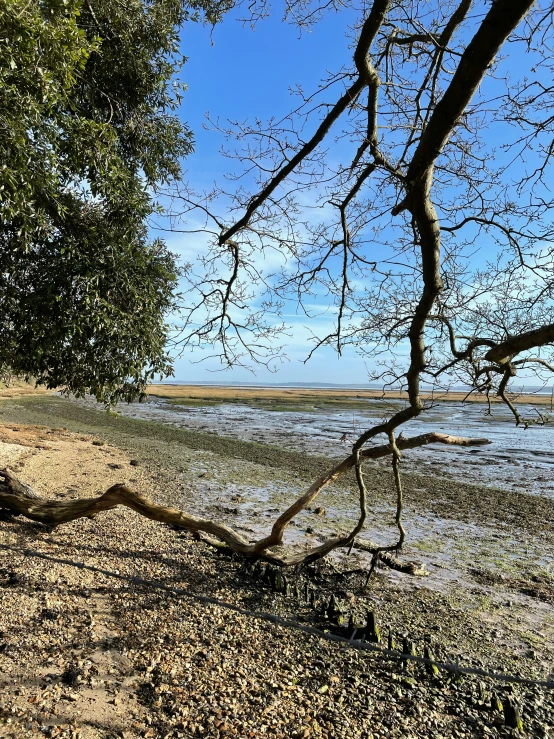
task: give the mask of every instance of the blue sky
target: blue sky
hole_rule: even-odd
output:
[[[204,128],[207,112],[213,118],[244,120],[256,116],[263,118],[285,114],[299,102],[288,89],[298,83],[311,92],[327,70],[336,70],[351,60],[351,52],[345,34],[349,20],[348,14],[329,15],[314,27],[312,32],[299,34],[298,28],[283,23],[277,12],[257,23],[255,29],[240,22],[241,12],[229,14],[215,30],[195,22],[186,24],[182,32],[182,51],[189,58],[181,75],[188,87],[180,114],[194,132],[196,151],[185,160],[186,178],[198,189],[210,187],[229,170],[229,162],[221,156],[222,136]],[[181,381],[229,381],[365,383],[367,379],[366,364],[354,351],[346,351],[340,360],[332,349],[322,349],[305,365],[304,360],[309,350],[308,338],[310,324],[304,316],[298,316],[289,311],[285,320],[292,328],[285,359],[276,372],[270,372],[262,367],[253,367],[254,373],[242,368],[221,372],[218,361],[202,359],[210,352],[187,352],[175,361],[175,379]],[[201,245],[202,237],[164,234],[164,238],[172,250],[185,258]],[[328,321],[328,317],[322,316],[311,322]]]
[[[186,23],[182,32],[182,51],[189,58],[181,76],[188,86],[180,114],[194,132],[196,150],[184,161],[185,177],[196,190],[209,189],[229,171],[231,163],[219,153],[225,142],[220,133],[204,129],[207,113],[213,119],[245,121],[256,117],[265,120],[273,116],[279,118],[298,105],[298,100],[288,89],[298,84],[311,94],[328,71],[336,72],[344,65],[351,66],[352,49],[345,34],[356,15],[351,11],[331,12],[308,33],[300,34],[297,27],[283,23],[277,9],[266,19],[259,21],[254,29],[238,20],[240,12],[230,13],[214,30],[199,23]],[[364,384],[368,378],[368,368],[364,360],[347,348],[340,359],[331,348],[320,349],[306,365],[304,361],[310,349],[309,334],[331,324],[331,314],[320,311],[319,316],[308,320],[287,305],[285,320],[291,327],[286,360],[274,374],[255,366],[255,375],[240,367],[223,373],[217,360],[200,361],[210,353],[194,350],[176,359],[175,379],[180,381],[305,382]],[[163,234],[168,246],[185,260],[204,248],[206,241],[203,235]],[[517,65],[516,49],[511,49],[510,65]]]

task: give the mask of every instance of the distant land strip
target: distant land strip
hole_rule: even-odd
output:
[[[364,400],[407,400],[407,394],[401,391],[372,389],[340,388],[268,387],[254,386],[250,387],[226,385],[174,384],[152,384],[148,389],[148,395],[169,399],[174,401],[193,402],[205,401],[209,403],[235,402],[240,400],[300,405],[309,402],[335,403]],[[421,392],[424,401],[474,402],[487,403],[486,397],[480,394],[474,393],[468,396],[468,391],[449,391]],[[512,393],[509,398],[514,402],[533,405],[552,406],[554,400],[551,394]],[[491,396],[491,403],[502,403],[499,399]]]

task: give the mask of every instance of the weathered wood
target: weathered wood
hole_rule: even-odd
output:
[[[379,551],[379,560],[392,569],[411,575],[424,576],[428,574],[423,565],[412,562],[404,562],[395,557],[391,552],[383,551]],[[372,554],[381,549],[378,545],[372,542],[358,538],[353,544],[353,548],[358,550],[365,551]]]
[[[494,712],[502,712],[503,710],[503,705],[497,693],[493,692],[491,696],[491,710]]]
[[[120,484],[113,485],[102,495],[96,498],[88,498],[73,500],[45,500],[21,490],[21,483],[9,470],[0,470],[0,506],[31,519],[51,526],[58,525],[105,511],[111,510],[120,505],[126,506],[145,517],[159,522],[173,524],[194,532],[205,532],[217,537],[239,553],[251,554],[253,547],[243,536],[225,525],[192,516],[182,511],[153,503],[145,497]]]
[[[405,637],[404,636],[402,644],[402,654],[409,656],[416,656],[416,653],[414,645],[412,641]],[[406,667],[410,669],[413,668],[413,663],[406,661]]]
[[[352,547],[373,553],[379,551],[380,560],[389,567],[410,574],[425,574],[416,564],[401,562],[390,553],[369,542],[356,540],[359,524],[350,534],[332,538],[320,545],[304,551],[281,554],[273,552],[272,547],[281,546],[285,529],[294,517],[314,500],[323,488],[343,475],[357,464],[353,453],[320,478],[276,520],[269,535],[256,542],[251,542],[227,525],[193,516],[184,511],[156,504],[122,484],[113,485],[104,494],[97,497],[73,500],[44,500],[6,468],[0,471],[0,506],[17,515],[21,515],[49,526],[56,526],[85,517],[91,518],[104,511],[111,510],[121,505],[130,508],[144,517],[201,535],[204,541],[221,549],[222,542],[234,552],[247,557],[260,558],[275,565],[286,567],[317,561],[335,549]],[[488,444],[486,439],[466,439],[432,432],[415,437],[397,440],[398,449],[409,449],[433,443],[453,444],[463,446]],[[389,455],[392,451],[389,444],[362,450],[360,457],[367,459],[375,459]]]
[[[325,610],[325,614],[330,621],[336,622],[338,618],[343,613],[343,609],[340,606],[339,602],[334,593],[333,593],[330,598],[329,602]]]
[[[479,699],[482,704],[485,704],[487,700],[488,696],[488,692],[485,684],[482,680],[478,683],[478,687]]]
[[[523,723],[518,706],[510,698],[506,698],[503,704],[504,718],[506,726],[521,731],[523,730]]]
[[[280,571],[276,571],[274,575],[274,590],[281,593],[286,593],[286,585],[284,577]]]
[[[373,611],[369,611],[367,614],[367,624],[365,630],[365,641],[373,643],[381,643],[381,636],[379,627],[376,621],[375,615]]]
[[[428,673],[435,676],[439,675],[439,670],[436,664],[426,664],[425,667]],[[434,657],[429,646],[425,644],[424,649],[424,658],[433,661]]]
[[[355,616],[351,613],[348,625],[348,638],[351,640],[363,640],[365,632],[365,627],[357,622]]]
[[[14,495],[21,495],[31,499],[40,500],[40,496],[35,492],[31,486],[18,479],[10,470],[4,468],[0,473],[4,478],[4,482],[2,482],[0,477],[0,492],[5,485],[6,491]]]
[[[262,551],[267,547],[275,546],[281,543],[285,529],[292,519],[312,502],[318,496],[322,489],[338,479],[355,466],[356,462],[355,455],[352,454],[316,480],[305,493],[296,500],[275,522],[270,535],[259,541],[256,545],[256,551]],[[435,432],[430,432],[416,437],[397,439],[397,446],[399,450],[407,450],[434,443],[463,446],[479,446],[489,444],[490,440],[477,438],[473,439],[452,436]],[[322,556],[338,546],[350,546],[352,543],[348,537],[337,537],[332,545],[328,543],[315,548],[307,553],[308,557],[304,560],[297,559],[294,564],[304,561],[314,561],[310,554],[317,556],[320,552]],[[388,444],[362,450],[361,457],[365,459],[378,459],[392,454],[392,447]]]

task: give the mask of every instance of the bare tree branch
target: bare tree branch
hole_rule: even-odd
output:
[[[183,511],[156,504],[123,485],[114,485],[99,497],[74,500],[44,500],[40,498],[7,469],[0,470],[0,506],[13,513],[50,526],[56,526],[85,517],[93,517],[101,512],[113,509],[120,505],[130,508],[141,515],[154,521],[172,524],[194,532],[201,532],[222,541],[239,554],[250,557],[259,558],[285,566],[316,560],[336,548],[349,546],[363,527],[367,513],[365,486],[362,487],[360,508],[361,512],[357,525],[349,535],[329,540],[320,546],[298,554],[275,554],[271,549],[282,544],[284,531],[291,520],[316,498],[323,488],[343,475],[363,459],[375,459],[391,454],[391,449],[387,444],[348,457],[316,481],[275,523],[269,536],[252,543],[228,526],[190,515]],[[484,439],[470,439],[450,436],[438,433],[430,433],[398,441],[402,449],[410,449],[434,443],[462,446],[480,445],[490,443]]]

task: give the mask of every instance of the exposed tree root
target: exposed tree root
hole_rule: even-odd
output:
[[[112,485],[103,495],[96,498],[60,501],[42,499],[7,469],[0,470],[0,506],[14,513],[50,526],[55,526],[84,517],[93,517],[99,513],[123,505],[152,520],[169,524],[195,532],[201,532],[204,540],[215,545],[225,544],[233,551],[246,557],[265,560],[285,567],[313,562],[323,557],[336,548],[351,547],[377,554],[383,563],[397,570],[413,574],[422,574],[415,564],[401,562],[388,551],[370,542],[355,541],[363,525],[366,514],[366,492],[364,484],[360,489],[360,516],[356,525],[349,535],[333,538],[309,550],[284,554],[273,552],[273,548],[282,544],[285,529],[294,517],[314,500],[322,489],[356,466],[358,479],[361,473],[359,466],[360,459],[376,459],[393,453],[389,444],[362,450],[358,455],[352,454],[322,476],[276,520],[269,535],[256,542],[251,542],[228,526],[190,515],[183,511],[156,504],[121,484]],[[436,433],[430,433],[407,439],[399,438],[396,443],[399,450],[410,449],[432,443],[440,443],[464,446],[489,444],[486,439],[468,439]]]

